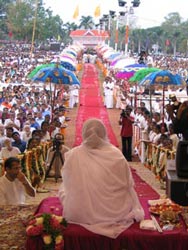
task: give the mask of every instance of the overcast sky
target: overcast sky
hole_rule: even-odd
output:
[[[164,17],[173,12],[178,12],[184,21],[188,19],[187,9],[188,5],[188,0],[140,0],[140,6],[134,9],[135,15],[130,17],[132,18],[136,17],[137,21],[137,25],[141,28],[145,28],[160,25],[164,21]],[[79,0],[81,1],[75,0],[44,0],[45,6],[46,8],[49,7],[53,10],[53,14],[59,14],[64,22],[77,22],[72,17],[77,5],[79,5],[79,15],[78,20],[82,15],[85,16],[89,15],[94,16],[94,12],[96,7],[100,5],[101,12],[101,16],[104,14],[108,14],[110,10],[122,11],[126,9],[118,7],[118,0]],[[131,0],[126,0],[127,6],[131,6]],[[97,24],[98,19],[96,19]]]

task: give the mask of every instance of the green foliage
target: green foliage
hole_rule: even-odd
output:
[[[93,16],[82,16],[80,20],[80,23],[79,28],[83,29],[87,29],[85,30],[89,29],[93,29],[95,24],[94,25],[94,21],[92,17]]]
[[[34,21],[36,19],[35,42],[41,43],[52,37],[58,39],[66,45],[72,42],[70,36],[70,32],[77,29],[95,29],[95,24],[92,16],[81,16],[78,26],[75,22],[69,23],[71,22],[64,23],[58,14],[54,16],[51,8],[45,9],[43,0],[38,0],[37,13],[36,12],[36,0],[0,0],[0,39],[7,39],[10,31],[13,35],[13,39],[24,40],[31,42],[33,33]],[[143,49],[151,51],[154,44],[158,44],[159,50],[168,53],[176,53],[176,51],[183,53],[188,50],[187,46],[188,28],[188,20],[183,21],[179,13],[173,12],[164,17],[164,21],[161,26],[154,27],[146,29],[135,28],[137,23],[130,23],[129,32],[129,51],[138,52]],[[119,37],[118,50],[124,50],[125,44],[125,25],[120,27],[119,28]],[[114,47],[115,45],[115,19],[112,23],[110,41],[110,45]],[[167,47],[165,43],[168,38],[171,44]]]

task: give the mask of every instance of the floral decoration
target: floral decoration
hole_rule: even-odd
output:
[[[54,214],[42,213],[44,214],[37,215],[32,218],[29,222],[27,226],[26,231],[27,236],[32,237],[38,236],[42,237],[44,244],[44,249],[47,250],[53,250],[51,249],[58,250],[63,250],[64,248],[64,244],[63,233],[67,226],[67,222],[66,221],[62,216],[58,216]]]

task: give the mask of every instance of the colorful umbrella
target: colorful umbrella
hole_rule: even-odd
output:
[[[144,78],[139,84],[140,85],[162,85],[163,87],[163,126],[164,124],[164,113],[165,99],[164,101],[165,95],[165,86],[170,85],[175,85],[177,86],[182,85],[186,85],[185,81],[184,80],[180,75],[171,73],[170,71],[166,70],[162,70],[155,72],[151,73]],[[149,96],[151,97],[151,95]],[[151,100],[151,98],[149,99]]]
[[[70,54],[63,54],[59,57],[60,61],[62,58],[66,58],[73,61],[74,62],[76,62],[76,58]]]
[[[54,66],[49,67],[45,67],[39,70],[36,75],[35,74],[32,78],[33,81],[40,81],[46,83],[65,84],[70,84],[68,85],[77,84],[79,85],[80,83],[78,79],[75,74],[71,71],[66,69],[61,66],[54,64],[53,64]]]
[[[127,79],[131,78],[134,74],[134,71],[130,72],[117,72],[115,76],[116,78],[121,79]]]
[[[143,64],[130,64],[132,65],[128,65],[123,69],[119,72],[116,73],[116,78],[121,79],[128,79],[132,77],[135,73],[136,72],[141,69],[144,68],[148,67],[147,66]]]
[[[111,54],[108,58],[108,60],[113,60],[118,57],[122,55],[121,54],[120,52],[118,52]]]
[[[133,63],[135,64],[131,64],[124,67],[122,71],[127,72],[129,71],[130,72],[134,71],[135,72],[141,69],[147,68],[148,67],[144,64],[143,64]]]
[[[50,67],[48,68],[53,67],[54,67],[54,64],[50,63],[51,64],[43,64],[38,66],[34,69],[28,74],[28,78],[30,78],[30,79],[34,77],[39,71],[40,70],[44,68]]]
[[[76,67],[74,66],[69,62],[64,61],[60,61],[59,64],[66,69],[72,71],[76,71]],[[51,62],[54,63],[56,62]]]
[[[67,58],[63,57],[59,57],[61,58],[54,58],[51,62],[51,63],[55,63],[59,64],[61,62],[67,62],[71,64],[71,65],[75,67],[76,65],[76,61],[73,59],[69,58],[65,57]]]
[[[52,64],[53,66],[41,68],[32,78],[33,81],[37,81],[50,84],[50,89],[52,90],[51,84],[53,83],[55,84],[54,88],[53,93],[50,97],[50,99],[52,110],[52,116],[53,114],[54,109],[56,94],[56,88],[57,84],[73,85],[74,84],[80,85],[80,83],[78,79],[75,74],[71,71],[66,69],[61,66],[56,64]]]
[[[70,50],[65,50],[65,52],[71,54],[76,57],[77,56],[77,52],[73,51],[75,50],[68,49]]]
[[[155,72],[151,73],[144,78],[139,84],[140,85],[150,85],[159,84],[164,86],[171,85],[182,85],[186,84],[184,80],[180,75],[171,73],[170,71],[166,70],[162,70]]]
[[[124,59],[119,59],[113,63],[113,61],[110,66],[113,68],[118,69],[123,69],[124,67],[135,63],[135,59],[133,58],[122,58]]]
[[[142,79],[148,75],[148,74],[159,71],[161,70],[158,68],[144,68],[139,70],[134,74],[135,75],[128,80],[131,82],[138,82],[142,80],[144,80]]]

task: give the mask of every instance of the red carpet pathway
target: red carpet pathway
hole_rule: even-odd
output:
[[[107,110],[104,106],[100,92],[98,74],[96,67],[92,64],[85,64],[81,83],[80,98],[80,105],[77,116],[76,121],[76,136],[74,146],[80,145],[82,141],[81,130],[82,132],[82,126],[85,121],[90,118],[97,118],[101,119],[107,128],[108,136],[110,140],[113,145],[118,146],[118,143],[109,121]],[[143,180],[137,175],[135,170],[132,170],[133,177],[135,181],[135,188],[137,192],[143,207],[146,212],[146,216],[149,216],[147,207],[148,205],[147,203],[148,199],[158,199],[159,195]]]
[[[107,129],[108,136],[112,144],[118,147],[119,146],[115,135],[113,131],[111,126],[106,108],[104,106],[100,93],[99,78],[97,70],[95,65],[91,64],[86,64],[85,63],[81,82],[80,97],[80,107],[79,107],[77,116],[76,121],[76,136],[74,144],[74,146],[77,146],[81,144],[82,140],[82,136],[81,134],[83,123],[90,118],[97,118],[102,120]]]

